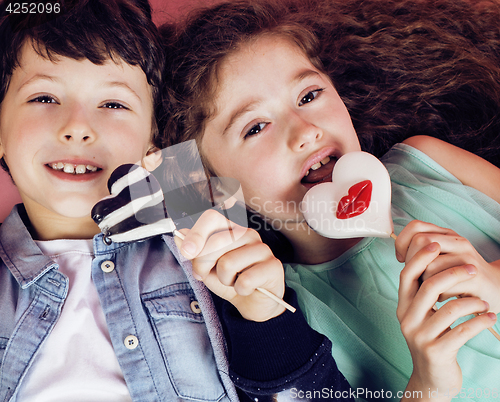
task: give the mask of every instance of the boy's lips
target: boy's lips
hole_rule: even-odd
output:
[[[52,174],[61,179],[75,181],[83,181],[90,180],[96,177],[103,169],[95,164],[85,160],[60,160],[47,163],[45,166]]]

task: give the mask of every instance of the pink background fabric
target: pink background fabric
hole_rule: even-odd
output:
[[[188,12],[191,8],[215,3],[219,0],[150,0],[153,11],[153,19],[156,24],[160,25],[165,22],[170,22],[174,21],[182,15]],[[0,169],[0,222],[2,222],[9,213],[14,205],[21,202],[21,200],[18,192],[7,173]]]

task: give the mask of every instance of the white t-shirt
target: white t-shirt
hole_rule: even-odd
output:
[[[91,264],[93,257],[93,249],[92,240],[54,240],[36,242],[44,254],[48,256],[59,265],[60,272],[64,273],[69,279],[69,291],[60,316],[53,329],[36,356],[24,379],[16,396],[18,401],[55,402],[88,402],[95,401],[118,402],[132,401],[112,346],[103,311],[91,275]]]

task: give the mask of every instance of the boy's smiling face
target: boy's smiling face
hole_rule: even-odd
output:
[[[20,66],[14,70],[7,92],[0,109],[0,156],[3,155],[18,189],[31,221],[40,238],[57,238],[58,234],[46,234],[49,225],[74,225],[76,232],[64,235],[68,237],[88,237],[99,231],[90,218],[90,212],[93,205],[102,198],[108,195],[107,180],[114,169],[123,163],[139,163],[151,147],[153,108],[151,90],[144,73],[140,67],[131,66],[123,62],[117,64],[110,60],[101,65],[92,64],[88,59],[81,60],[59,57],[53,62],[38,55],[29,43],[24,45],[20,57]]]
[[[256,211],[272,219],[302,222],[299,204],[308,189],[321,181],[331,181],[331,175],[336,159],[348,152],[360,150],[360,146],[347,109],[327,76],[315,67],[296,44],[282,37],[265,35],[242,47],[222,62],[218,74],[218,84],[215,102],[215,115],[207,124],[201,143],[202,152],[217,175],[237,178],[241,183],[246,203]]]

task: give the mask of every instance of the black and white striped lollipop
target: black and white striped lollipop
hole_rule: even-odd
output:
[[[163,191],[157,180],[150,172],[138,165],[132,164],[120,165],[113,173],[108,180],[109,196],[99,201],[93,208],[91,212],[92,219],[96,222],[104,235],[104,241],[108,243],[134,241],[151,237],[159,234],[172,233],[176,230],[175,224],[168,216],[164,201]]]

